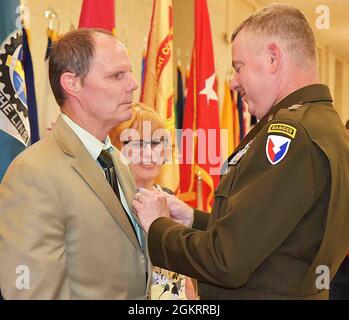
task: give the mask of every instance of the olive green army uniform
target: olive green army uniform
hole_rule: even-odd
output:
[[[167,218],[160,218],[154,221],[150,227],[148,241],[151,260],[156,265],[188,275],[200,281],[199,293],[202,299],[328,299],[328,294],[326,278],[333,277],[349,248],[349,141],[342,123],[332,104],[332,99],[327,86],[316,84],[299,89],[276,104],[243,140],[228,160],[229,164],[215,193],[215,201],[210,215],[195,210],[193,228],[188,228]]]

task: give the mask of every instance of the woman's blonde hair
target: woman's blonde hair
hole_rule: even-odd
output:
[[[109,135],[113,145],[119,149],[123,148],[124,142],[120,138],[122,132],[127,129],[134,129],[138,131],[140,138],[144,137],[143,136],[143,130],[144,122],[150,122],[151,128],[151,135],[155,131],[159,129],[165,129],[165,122],[157,112],[153,109],[149,107],[142,103],[137,103],[132,106],[132,114],[131,119],[121,123],[110,131]]]

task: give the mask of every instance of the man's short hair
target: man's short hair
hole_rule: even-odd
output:
[[[54,43],[50,54],[49,65],[49,78],[52,91],[59,106],[63,105],[66,99],[66,96],[64,90],[61,85],[60,80],[63,73],[68,72],[72,72],[81,79],[82,83],[89,72],[94,55],[95,49],[95,39],[94,37],[96,33],[100,33],[112,36],[114,35],[110,32],[102,29],[77,29],[67,33],[56,42]]]
[[[240,31],[244,30],[252,33],[259,37],[277,37],[286,45],[285,49],[292,54],[295,59],[295,61],[302,65],[316,62],[316,54],[314,34],[307,21],[303,13],[298,9],[290,5],[277,3],[263,8],[253,14],[239,25],[234,31],[231,38],[232,43]]]

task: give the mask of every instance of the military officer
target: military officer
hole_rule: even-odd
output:
[[[341,264],[334,278],[332,279],[330,288],[330,292],[329,296],[331,300],[349,300],[349,251],[344,260]],[[349,135],[349,120],[347,120],[345,126],[346,130]]]
[[[319,83],[317,70],[314,35],[303,14],[291,5],[275,4],[259,10],[236,28],[232,37],[232,54],[235,73],[231,86],[240,93],[248,104],[249,111],[260,120],[228,159],[228,165],[216,191],[214,204],[210,215],[191,208],[174,197],[142,190],[137,193],[133,202],[143,226],[148,235],[149,253],[153,264],[197,278],[201,282],[199,293],[203,299],[328,299],[329,281],[334,275],[349,248],[349,200],[347,193],[349,186],[349,144],[344,127],[332,104],[332,99],[328,87]]]

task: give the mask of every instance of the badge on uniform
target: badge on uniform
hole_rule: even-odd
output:
[[[292,139],[294,139],[296,135],[297,129],[290,125],[281,123],[271,124],[268,130],[268,133],[278,133],[283,135],[269,134],[267,139],[266,146],[266,152],[267,158],[272,165],[275,165],[281,162],[285,157],[289,149]]]
[[[229,165],[233,165],[233,166],[237,164],[246,153],[252,144],[253,143],[253,139],[247,143],[243,149],[242,149],[238,152],[236,154],[229,162]]]

